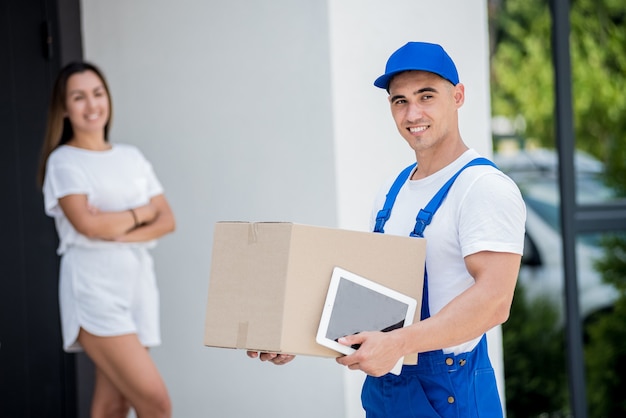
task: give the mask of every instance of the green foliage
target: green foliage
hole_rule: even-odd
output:
[[[626,197],[626,75],[626,3],[622,0],[570,0],[570,51],[575,142],[576,148],[586,151],[605,163],[607,184]],[[525,120],[524,130],[516,133],[528,141],[547,148],[555,147],[554,103],[554,72],[552,60],[550,0],[489,0],[491,46],[491,87],[493,115]],[[518,288],[510,319],[503,327],[508,418],[557,416],[567,412],[567,389],[566,362],[563,330],[555,328],[556,314],[545,301],[528,306],[524,305],[523,289]],[[604,279],[620,290],[621,296],[612,311],[600,314],[586,324],[585,356],[589,412],[591,418],[626,416],[626,277],[626,239],[622,236],[607,238],[604,242],[605,256],[596,264]]]
[[[601,244],[604,250],[603,257],[595,262],[595,268],[603,273],[603,280],[607,283],[611,284],[616,287],[622,296],[626,296],[626,237],[622,234],[613,234],[603,237]]]
[[[571,28],[570,47],[574,123],[576,147],[590,153],[606,163],[608,176],[614,186],[626,192],[623,180],[626,176],[626,85],[626,7],[623,0],[575,0],[571,2],[570,24]],[[551,18],[547,0],[502,0],[500,9],[493,9],[490,20],[495,27],[491,32],[496,38],[492,52],[491,65],[492,106],[493,114],[511,117],[522,115],[526,122],[525,137],[544,147],[553,148],[555,143],[554,112],[554,78],[551,47]]]
[[[596,1],[586,0],[577,0],[572,3],[571,24],[571,50],[575,124],[577,147],[587,151],[606,163],[608,178],[612,185],[621,191],[625,191],[624,179],[626,175],[626,98],[624,94],[626,88],[626,6],[623,1],[609,0]]]
[[[514,118],[521,114],[524,118],[527,126],[525,133],[527,138],[547,147],[554,147],[554,79],[551,52],[551,19],[547,3],[542,0],[508,0],[502,2],[502,9],[491,19],[497,28],[494,32],[496,37],[495,46],[491,60],[491,99],[493,114]]]
[[[568,410],[568,398],[566,374],[565,370],[566,362],[563,354],[565,350],[563,329],[557,325],[559,314],[548,300],[538,299],[529,304],[525,296],[523,286],[518,285],[512,306],[509,320],[503,326],[503,342],[507,417],[512,418],[525,418],[551,416],[565,416],[564,411]]]
[[[588,342],[585,348],[586,373],[587,377],[587,393],[590,415],[593,418],[626,416],[626,398],[624,394],[626,390],[626,353],[626,238],[622,235],[612,235],[604,238],[602,245],[605,250],[604,255],[597,263],[597,267],[603,274],[604,281],[613,285],[618,289],[620,295],[612,311],[598,315],[594,320],[590,321],[586,328]]]
[[[600,316],[597,320],[588,325],[586,329],[589,341],[585,347],[586,376],[588,409],[590,418],[619,417],[626,417],[626,398],[624,394],[626,390],[626,333],[626,297],[622,297],[615,303],[613,311]]]

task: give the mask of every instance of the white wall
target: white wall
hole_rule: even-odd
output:
[[[154,252],[161,292],[163,345],[152,352],[171,392],[176,417],[361,417],[358,395],[362,374],[345,372],[331,360],[301,357],[285,368],[248,360],[243,352],[203,347],[202,342],[213,224],[220,220],[280,220],[358,230],[366,230],[373,196],[382,181],[412,161],[413,154],[398,135],[389,114],[385,92],[372,86],[373,80],[383,72],[387,56],[410,39],[442,43],[456,61],[468,97],[461,113],[461,129],[467,143],[484,153],[490,150],[487,20],[485,0],[387,0],[327,0],[218,1],[194,0],[82,0],[85,57],[103,68],[111,86],[114,108],[113,141],[137,144],[153,163],[177,217],[178,231],[162,240]]]

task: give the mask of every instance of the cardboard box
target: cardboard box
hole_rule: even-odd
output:
[[[424,239],[388,235],[376,233],[352,231],[282,222],[218,222],[215,226],[204,341],[205,346],[328,357],[340,356],[337,352],[317,344],[315,339],[333,268],[338,266],[415,298],[418,302],[415,321],[419,320],[422,293],[426,243]],[[417,356],[411,356],[404,363],[415,364]]]

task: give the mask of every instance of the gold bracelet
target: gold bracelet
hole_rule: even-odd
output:
[[[133,208],[129,209],[133,217],[134,223],[135,225],[133,226],[137,227],[141,224],[139,222],[137,216]]]

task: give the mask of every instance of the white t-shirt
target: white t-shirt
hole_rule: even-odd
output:
[[[482,251],[508,252],[522,255],[525,229],[526,209],[518,188],[512,180],[494,167],[481,165],[467,168],[457,178],[424,233],[427,242],[426,253],[430,314],[434,315],[458,295],[474,284],[474,280],[466,269],[464,257]],[[468,150],[454,162],[441,170],[425,178],[417,180],[407,180],[398,193],[391,215],[384,228],[385,233],[407,236],[413,231],[417,214],[455,173],[471,160],[480,156],[475,150]],[[371,226],[373,230],[377,213],[383,206],[386,195],[396,176],[387,181],[378,193],[372,213]],[[479,337],[471,341],[457,346],[444,348],[443,352],[458,354],[472,350],[479,341]]]
[[[57,254],[63,254],[69,246],[73,245],[91,248],[107,248],[112,246],[127,245],[146,247],[153,247],[156,241],[127,244],[88,238],[76,231],[63,212],[57,200],[71,194],[87,194],[88,203],[102,211],[121,211],[147,204],[152,197],[163,193],[163,189],[150,164],[136,147],[123,144],[114,144],[111,149],[104,151],[92,151],[65,145],[60,146],[51,153],[47,162],[46,171],[43,188],[45,211],[47,215],[54,217],[60,242]]]

